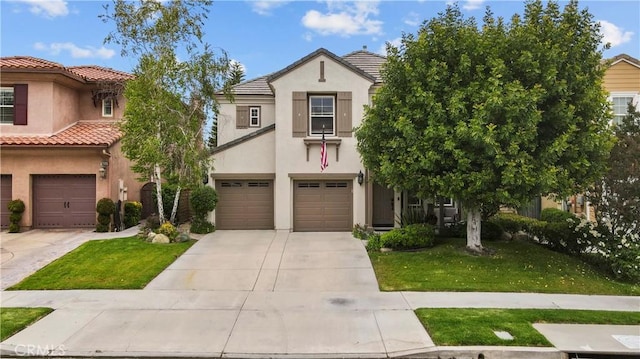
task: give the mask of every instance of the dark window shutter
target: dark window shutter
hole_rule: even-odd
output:
[[[249,126],[249,107],[247,106],[236,106],[236,128],[241,129],[250,127]]]
[[[340,137],[352,137],[352,92],[337,92],[337,135]]]
[[[28,86],[27,84],[15,84],[14,87],[14,125],[27,125]]]
[[[309,122],[308,113],[307,96],[306,92],[293,92],[292,95],[293,102],[292,105],[293,110],[292,113],[292,133],[293,137],[307,137],[308,120]]]

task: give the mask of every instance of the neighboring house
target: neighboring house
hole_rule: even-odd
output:
[[[213,168],[211,185],[218,191],[219,201],[213,217],[218,229],[269,229],[303,231],[350,231],[355,224],[392,228],[402,209],[419,202],[371,181],[357,151],[353,129],[361,124],[365,105],[371,105],[372,97],[381,84],[380,67],[387,59],[362,49],[340,57],[325,49],[319,49],[283,69],[272,74],[244,82],[233,87],[234,97],[233,103],[221,95],[219,99],[221,103],[218,117],[218,145],[213,151]],[[328,155],[328,168],[321,170],[321,151],[323,128]]]
[[[105,196],[114,200],[138,200],[141,186],[130,169],[130,162],[123,155],[120,148],[121,134],[115,123],[123,117],[125,102],[122,93],[124,83],[132,78],[131,74],[97,66],[66,67],[56,63],[32,57],[0,57],[0,157],[2,226],[7,224],[6,202],[12,199],[22,199],[27,206],[20,225],[31,228],[69,228],[94,227],[96,219],[96,201]]]
[[[606,61],[610,63],[604,78],[604,88],[608,92],[612,110],[614,116],[613,123],[619,123],[627,113],[629,103],[635,104],[636,109],[640,109],[640,60],[625,54],[620,54]],[[570,197],[562,201],[556,201],[550,198],[542,199],[542,208],[559,208],[579,215],[583,215],[591,220],[595,220],[595,212],[587,197],[581,194]]]

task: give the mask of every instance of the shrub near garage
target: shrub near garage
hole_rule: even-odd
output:
[[[115,203],[111,199],[107,198],[103,198],[98,201],[96,208],[96,212],[98,213],[96,229],[96,232],[108,232],[111,221],[111,215],[115,213]]]
[[[10,224],[9,225],[9,233],[17,233],[20,231],[20,227],[19,222],[21,221],[23,213],[26,208],[24,202],[19,199],[10,201],[7,205],[7,208],[11,213],[9,217]]]
[[[130,202],[126,202],[124,205],[124,222],[125,228],[129,228],[136,225],[140,222],[142,210],[142,203],[135,201]]]
[[[404,250],[411,249],[415,249],[433,247],[435,240],[435,232],[433,226],[426,224],[413,224],[400,228],[396,228],[388,232],[381,235],[380,239],[382,247]]]

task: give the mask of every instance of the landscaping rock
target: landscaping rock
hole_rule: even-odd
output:
[[[183,233],[185,232],[181,233],[176,237],[175,242],[185,242],[190,240],[191,239],[188,233]]]
[[[170,238],[163,234],[158,234],[154,236],[152,240],[152,243],[158,243],[165,244],[170,243]]]
[[[511,241],[513,239],[513,235],[512,237],[511,233],[504,231],[501,236],[501,240],[504,241]]]
[[[392,252],[393,250],[392,248],[388,248],[384,247],[380,249],[380,252]]]
[[[153,240],[153,239],[157,234],[153,232],[149,232],[147,236],[147,237],[149,241]]]

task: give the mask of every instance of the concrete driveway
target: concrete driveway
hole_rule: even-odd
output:
[[[212,235],[205,236],[148,285],[145,289],[164,290],[192,290],[289,291],[317,292],[336,291],[363,292],[378,292],[378,285],[371,264],[362,243],[347,232],[331,233],[293,233],[278,231],[219,231]]]

